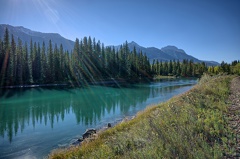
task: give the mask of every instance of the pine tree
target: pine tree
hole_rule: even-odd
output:
[[[65,61],[64,56],[63,46],[64,45],[60,44],[59,53],[59,69],[58,67],[60,75],[60,77],[59,75],[60,81],[64,81],[64,76],[65,72],[64,65]]]
[[[8,68],[9,62],[10,50],[10,46],[9,35],[8,28],[6,28],[5,31],[4,38],[2,44],[2,55],[3,59],[1,59],[2,61],[2,66],[0,72],[1,70],[0,75],[0,86],[2,86],[6,84],[7,78]]]
[[[29,82],[31,83],[35,82],[33,80],[33,73],[32,75],[33,71],[33,61],[34,57],[33,48],[33,43],[31,38],[30,45],[30,51],[29,64],[28,62],[29,66],[28,65],[29,69]]]
[[[75,80],[80,81],[78,80],[82,79],[82,71],[81,71],[83,68],[82,62],[83,60],[83,53],[84,52],[80,51],[80,43],[78,38],[76,38],[74,46],[74,48],[72,56],[73,57],[72,60],[72,73],[75,78]],[[82,43],[81,46],[82,48]]]
[[[52,83],[54,82],[54,70],[55,72],[54,67],[54,59],[53,55],[54,57],[53,53],[52,42],[53,41],[49,40],[48,49],[48,54],[47,52],[48,56],[47,65],[48,65],[47,74],[47,82]]]
[[[46,82],[47,70],[47,62],[46,51],[45,42],[43,42],[42,45],[40,59],[41,59],[40,62],[41,60],[40,73],[40,81],[41,83],[45,83]]]
[[[164,62],[163,67],[163,75],[168,75],[168,62]]]
[[[15,59],[16,49],[16,45],[15,41],[13,37],[13,34],[12,36],[10,50],[8,63],[7,78],[7,85],[14,85],[16,74],[16,66],[15,68],[16,64]]]
[[[38,50],[36,42],[34,42],[32,53],[31,59],[32,63],[32,75],[34,83],[38,83],[39,82],[38,79],[38,59],[37,58]]]
[[[173,71],[173,67],[172,60],[170,60],[170,62],[168,64],[168,74],[171,75],[172,75]]]
[[[0,88],[2,86],[1,83],[3,77],[2,74],[2,70],[4,66],[3,65],[5,56],[4,58],[3,42],[0,38]]]
[[[28,50],[27,43],[25,43],[23,50],[23,82],[24,84],[28,84],[30,81],[29,65],[29,59]]]
[[[179,76],[181,75],[181,68],[180,61],[178,59],[176,66],[176,75]]]
[[[41,50],[40,45],[38,42],[37,46],[36,59],[35,57],[36,63],[36,82],[37,80],[39,84],[40,83],[41,75],[41,70],[42,66],[40,65],[42,65],[41,61],[42,63],[41,58]]]
[[[17,53],[17,57],[16,61],[17,65],[15,66],[17,66],[16,75],[17,75],[15,83],[18,84],[22,85],[23,83],[23,64],[24,66],[23,56],[22,41],[18,38]]]
[[[54,71],[54,77],[53,75],[54,79],[53,83],[54,81],[55,83],[57,79],[57,81],[61,80],[61,76],[60,63],[60,56],[59,51],[56,43],[54,49],[53,63],[54,69],[53,73]]]
[[[102,67],[101,72],[104,77],[106,77],[107,62],[105,51],[105,48],[103,42],[102,44],[102,48],[101,51],[102,49],[101,54],[102,54],[101,57],[101,65],[102,63],[101,69]]]

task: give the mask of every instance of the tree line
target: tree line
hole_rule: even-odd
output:
[[[204,62],[200,63],[195,63],[191,60],[184,60],[180,62],[179,60],[161,61],[155,60],[151,63],[144,52],[137,52],[135,47],[131,52],[126,41],[117,51],[114,47],[105,47],[104,44],[99,41],[96,42],[95,38],[85,37],[80,40],[76,38],[73,50],[70,53],[68,50],[64,50],[62,43],[58,48],[57,44],[53,44],[50,39],[46,45],[44,41],[42,44],[30,41],[30,44],[24,43],[18,38],[16,42],[12,34],[10,38],[8,29],[6,28],[4,36],[0,41],[0,87],[18,85],[41,84],[62,84],[62,83],[82,85],[91,82],[113,79],[124,79],[130,82],[134,82],[145,79],[151,79],[157,75],[164,75],[191,77],[200,77],[205,71],[217,73],[223,70],[231,70],[230,72],[236,72],[239,61],[235,63],[231,66],[224,63],[219,66],[207,68]]]
[[[160,62],[157,60],[153,60],[152,69],[152,73],[155,75],[172,76],[191,77],[200,77],[205,71],[206,73],[207,68],[206,64],[204,62],[198,63],[194,63],[193,60],[188,60],[186,59],[181,62],[178,60],[172,60],[165,62],[160,61]]]
[[[208,67],[208,73],[211,74],[218,74],[222,73],[233,74],[240,75],[240,61],[238,60],[233,61],[231,64],[229,64],[223,61],[222,62],[220,65],[221,66],[214,66]]]
[[[42,45],[31,40],[30,44],[24,43],[18,38],[16,42],[12,34],[11,38],[10,38],[8,29],[5,29],[4,39],[0,39],[0,86],[26,85],[27,84],[48,84],[61,83],[84,84],[95,81],[116,78],[123,78],[130,81],[133,80],[137,80],[140,78],[152,78],[150,62],[146,55],[141,52],[137,54],[136,49],[130,52],[127,42],[122,45],[119,50],[115,50],[114,47],[104,47],[104,44],[99,41],[97,42],[89,37],[84,37],[81,41],[77,38],[75,42],[74,49],[70,52],[63,48],[62,43],[59,48],[57,45],[53,45],[50,39],[47,45],[43,41]]]

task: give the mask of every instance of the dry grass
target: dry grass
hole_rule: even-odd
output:
[[[175,97],[164,103],[155,106],[149,107],[144,111],[138,113],[134,119],[120,124],[99,134],[97,140],[86,142],[81,146],[63,150],[58,150],[51,153],[49,158],[59,159],[66,158],[150,158],[222,158],[224,154],[231,151],[226,144],[230,140],[232,140],[227,123],[228,119],[225,115],[227,111],[227,101],[229,93],[229,82],[234,77],[226,76],[210,77],[206,75],[194,88],[184,94]]]

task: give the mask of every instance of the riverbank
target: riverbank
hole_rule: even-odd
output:
[[[146,78],[131,78],[127,79],[121,78],[110,78],[98,79],[91,81],[85,81],[85,80],[77,82],[75,81],[60,82],[54,83],[31,83],[19,85],[12,85],[0,86],[0,90],[3,89],[3,90],[6,89],[25,88],[35,88],[42,87],[40,88],[59,87],[70,87],[68,88],[77,87],[84,87],[90,85],[97,85],[113,87],[117,87],[126,86],[130,84],[134,84],[142,82],[147,83],[154,81],[152,80],[154,79],[150,78],[144,77]]]
[[[49,158],[197,158],[220,158],[233,155],[234,150],[229,143],[233,143],[235,142],[229,123],[228,111],[229,101],[228,101],[230,90],[229,83],[235,77],[231,76],[219,76],[213,77],[205,76],[193,89],[181,95],[175,97],[164,103],[154,106],[149,107],[144,112],[139,112],[135,118],[129,121],[121,123],[103,132],[98,134],[97,138],[88,142],[84,142],[81,146],[68,149],[64,149],[53,151],[49,156]]]
[[[181,77],[173,76],[168,76],[158,75],[153,78],[155,80],[170,79],[174,79],[179,78]]]

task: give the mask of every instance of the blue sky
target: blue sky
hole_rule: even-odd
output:
[[[123,43],[127,40],[129,42],[134,41],[145,47],[149,47],[153,46],[159,48],[169,45],[173,45],[184,50],[189,54],[201,60],[213,60],[219,62],[223,61],[230,62],[240,58],[240,0],[145,0],[0,0],[0,24],[9,24],[15,26],[23,26],[32,30],[49,33],[52,32],[61,34],[64,37],[74,41],[76,37],[80,39],[86,36],[94,37],[106,45],[118,45]]]

